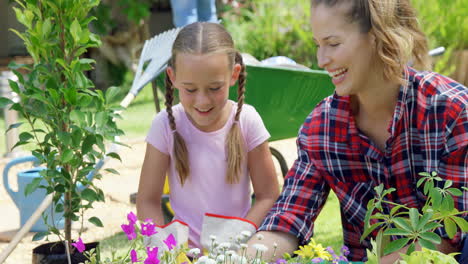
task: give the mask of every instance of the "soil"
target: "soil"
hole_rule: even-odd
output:
[[[105,167],[114,168],[121,174],[118,175],[110,174],[102,170],[103,178],[95,183],[103,190],[105,197],[105,203],[95,203],[95,208],[87,211],[85,217],[98,216],[102,221],[105,228],[100,228],[85,222],[85,230],[81,237],[86,242],[98,241],[111,236],[121,231],[120,226],[126,219],[126,214],[131,211],[136,212],[135,204],[130,203],[130,194],[137,192],[140,171],[144,156],[146,145],[144,138],[132,139],[124,138],[121,140],[132,148],[120,147],[117,151],[121,157],[122,162],[112,159],[105,164]],[[20,222],[18,209],[5,190],[2,180],[0,184],[0,204],[1,212],[3,216],[0,221],[0,239],[7,237],[12,237],[19,229]],[[44,241],[32,241],[33,233],[29,232],[21,241],[11,253],[4,263],[7,264],[32,263],[32,252],[33,248],[44,243]],[[295,138],[271,142],[270,146],[274,147],[280,151],[285,158],[289,168],[296,157]],[[22,170],[30,168],[25,163],[25,167],[16,166],[16,171],[12,169],[9,174],[10,184],[12,188],[16,188],[16,182],[15,178],[16,172]],[[6,241],[0,241],[0,256],[9,243]],[[3,171],[4,165],[12,159],[0,159],[0,171]],[[277,166],[278,177],[282,178],[279,167]],[[77,233],[77,229],[74,229],[73,233]]]

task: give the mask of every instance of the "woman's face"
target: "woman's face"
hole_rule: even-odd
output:
[[[346,15],[350,7],[348,4],[339,4],[333,7],[329,7],[322,4],[313,7],[311,15],[311,23],[314,36],[314,40],[318,47],[317,52],[318,65],[326,70],[332,78],[336,93],[341,96],[348,95],[353,95],[365,90],[370,86],[369,82],[369,78],[373,73],[375,67],[373,62],[374,46],[373,37],[368,33],[361,33],[357,22],[351,23]]]
[[[185,111],[194,125],[201,130],[207,132],[216,130],[222,127],[225,123],[229,115],[229,109],[226,103],[228,99],[229,91],[230,86],[234,85],[239,75],[241,65],[237,64],[233,67],[229,66],[228,56],[224,53],[206,54],[201,55],[180,53],[176,57],[175,68],[168,68],[167,72],[175,88],[179,90],[179,97]]]

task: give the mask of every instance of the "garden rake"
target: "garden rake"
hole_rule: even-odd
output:
[[[150,39],[145,41],[140,57],[138,66],[130,92],[135,95],[147,84],[157,77],[161,72],[165,70],[167,63],[172,55],[171,51],[173,43],[177,35],[181,28],[174,28],[164,32]]]

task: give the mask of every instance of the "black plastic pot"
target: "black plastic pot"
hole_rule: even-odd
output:
[[[64,244],[61,242],[51,242],[49,243],[43,244],[33,249],[33,253],[32,264],[68,264],[67,256]],[[71,257],[71,263],[74,264],[84,263],[88,259],[83,253],[97,247],[99,244],[99,242],[94,242],[85,244],[85,252],[81,253],[74,249],[70,257]],[[72,248],[69,249],[72,250]]]

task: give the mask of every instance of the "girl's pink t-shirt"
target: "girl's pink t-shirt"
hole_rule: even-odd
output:
[[[223,128],[213,132],[204,132],[195,127],[188,118],[181,104],[173,106],[173,113],[176,123],[177,130],[185,140],[189,154],[190,169],[191,173],[183,186],[180,184],[179,177],[174,165],[172,152],[173,144],[173,134],[170,128],[166,110],[164,110],[157,114],[153,121],[149,132],[147,136],[146,141],[163,153],[169,155],[171,159],[169,172],[170,202],[175,214],[175,218],[188,224],[190,228],[189,241],[189,246],[201,248],[200,237],[204,213],[210,213],[229,216],[245,217],[251,205],[251,194],[250,179],[247,166],[247,154],[246,152],[243,167],[243,173],[238,184],[227,184],[226,179],[226,168],[227,162],[225,147],[225,140],[234,120],[237,104],[231,100],[227,102],[233,104],[230,116]],[[266,129],[260,116],[252,106],[243,104],[239,122],[247,153],[268,139],[270,135]]]

